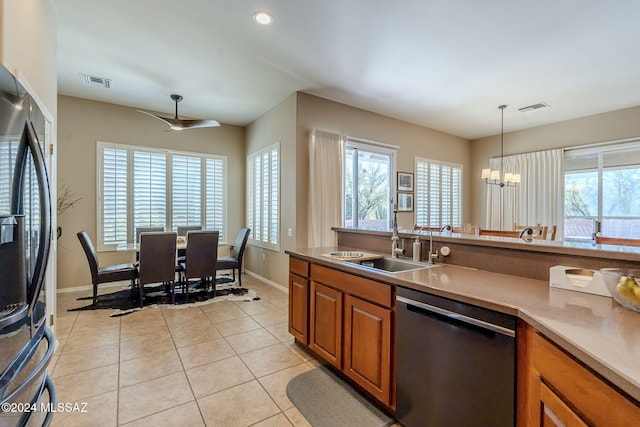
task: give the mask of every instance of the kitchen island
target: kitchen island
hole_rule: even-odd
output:
[[[550,288],[547,281],[485,271],[479,269],[450,265],[389,274],[326,256],[330,252],[338,250],[359,250],[359,246],[288,250],[292,263],[308,263],[307,274],[292,271],[293,282],[306,281],[308,287],[314,283],[313,268],[324,272],[328,270],[346,274],[359,280],[368,280],[389,286],[391,298],[390,307],[370,300],[358,292],[366,292],[366,288],[357,289],[354,296],[349,290],[340,290],[345,294],[381,309],[378,333],[384,334],[385,323],[384,315],[388,314],[390,350],[389,365],[390,397],[384,403],[392,412],[395,408],[394,380],[395,288],[399,286],[512,315],[519,319],[518,332],[518,425],[538,425],[539,414],[535,409],[538,404],[546,405],[548,400],[545,394],[537,404],[535,394],[545,388],[534,382],[539,367],[533,359],[537,355],[556,351],[576,365],[578,372],[584,372],[583,376],[592,375],[588,380],[589,388],[596,382],[602,382],[599,387],[591,387],[600,390],[588,405],[574,402],[565,402],[583,418],[596,425],[603,425],[587,406],[597,407],[599,402],[592,402],[599,396],[613,399],[611,404],[624,406],[623,414],[640,414],[640,314],[623,308],[610,298],[558,289]],[[553,389],[567,399],[573,399],[572,384],[553,384]],[[308,306],[310,295],[299,288],[297,292],[290,292],[299,302],[306,297]],[[291,306],[289,310],[301,319],[305,316]],[[334,293],[335,304],[342,304],[339,293]],[[309,323],[301,327],[309,332]],[[544,373],[544,380],[554,375]],[[302,341],[296,336],[297,340],[304,345],[310,343]],[[376,363],[386,363],[381,357]],[[336,290],[329,284],[329,291]],[[348,281],[343,277],[340,284]],[[532,354],[531,349],[540,352]]]

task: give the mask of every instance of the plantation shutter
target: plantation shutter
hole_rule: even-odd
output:
[[[167,214],[166,197],[166,155],[159,153],[136,151],[133,154],[134,163],[133,198],[133,208],[134,230],[139,227],[165,227]]]
[[[224,183],[225,169],[224,161],[217,159],[206,159],[205,203],[206,209],[205,208],[206,230],[218,230],[220,233],[220,240],[224,239],[223,229],[224,219],[224,211],[225,189]]]
[[[448,224],[457,227],[462,225],[462,166],[425,159],[416,159],[416,198],[415,205],[416,224],[420,226],[438,228]]]
[[[127,241],[127,177],[128,173],[127,166],[128,161],[127,156],[127,151],[120,149],[104,148],[102,158],[102,200],[102,239],[104,244],[112,244]]]
[[[202,226],[201,215],[201,159],[197,157],[174,155],[172,165],[173,189],[172,196],[173,230],[177,230],[177,226]]]

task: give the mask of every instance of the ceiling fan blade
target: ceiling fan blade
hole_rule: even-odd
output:
[[[176,125],[181,127],[184,129],[200,128],[209,127],[216,127],[220,126],[219,122],[212,120],[188,120],[182,119],[178,120],[172,119],[172,120]]]
[[[192,120],[184,119],[168,118],[160,116],[141,110],[136,111],[143,113],[160,120],[167,124],[171,128],[167,130],[178,130],[198,128],[213,127],[221,126],[218,121],[212,120]]]

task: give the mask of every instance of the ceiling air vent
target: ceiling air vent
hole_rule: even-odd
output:
[[[111,79],[108,79],[100,77],[92,76],[85,74],[80,74],[81,81],[88,86],[99,86],[104,88],[109,89],[111,84]]]
[[[524,113],[546,108],[550,108],[551,107],[547,104],[542,102],[528,106],[524,107],[518,109],[519,111]]]

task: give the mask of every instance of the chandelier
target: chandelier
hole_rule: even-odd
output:
[[[515,187],[520,181],[520,174],[510,173],[504,173],[504,156],[503,152],[504,132],[504,110],[508,105],[501,105],[498,107],[501,111],[502,118],[501,131],[501,166],[499,170],[492,170],[488,168],[482,170],[482,179],[484,179],[486,184],[493,185],[497,185],[501,187]]]

